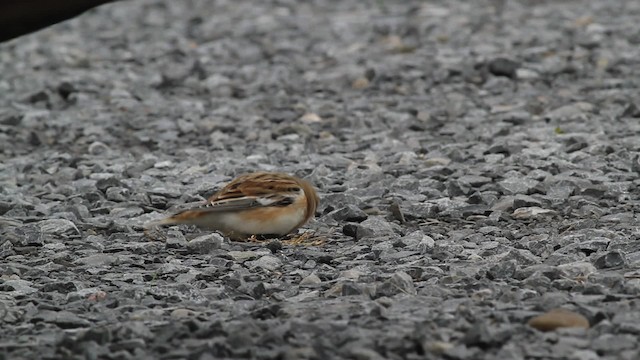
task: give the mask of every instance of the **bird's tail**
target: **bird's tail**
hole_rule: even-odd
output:
[[[144,229],[151,229],[160,227],[165,226],[177,225],[180,224],[174,220],[173,217],[169,217],[163,219],[150,221],[145,223],[143,226]]]
[[[201,218],[208,213],[205,209],[193,209],[189,210],[185,210],[166,218],[158,220],[147,222],[142,226],[146,229],[155,228],[163,226],[182,225],[180,224],[189,225],[200,225]]]

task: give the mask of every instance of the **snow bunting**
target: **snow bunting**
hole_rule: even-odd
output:
[[[308,182],[302,179],[282,173],[258,172],[239,176],[207,200],[203,205],[182,211],[165,219],[147,224],[146,228],[165,225],[187,224],[218,231],[233,239],[245,239],[254,235],[284,235],[292,232],[304,224],[315,215],[316,208],[319,202],[319,198],[313,186]]]

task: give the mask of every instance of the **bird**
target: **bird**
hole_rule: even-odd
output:
[[[181,211],[164,219],[146,224],[145,228],[186,224],[217,231],[234,240],[244,240],[258,236],[282,236],[291,233],[313,218],[320,199],[313,185],[305,180],[288,174],[277,172],[254,172],[237,177],[209,198],[201,205]]]

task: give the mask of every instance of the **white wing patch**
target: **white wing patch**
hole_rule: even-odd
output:
[[[264,206],[269,206],[282,199],[279,197],[274,197],[270,198],[266,197],[258,197],[254,199],[261,205]]]

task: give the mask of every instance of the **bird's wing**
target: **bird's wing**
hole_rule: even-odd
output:
[[[292,178],[281,174],[263,173],[254,173],[252,174],[244,175],[237,178],[208,199],[207,207],[214,209],[235,210],[242,210],[254,207],[275,206],[285,206],[291,204],[295,198],[300,195],[301,189],[299,184]]]

